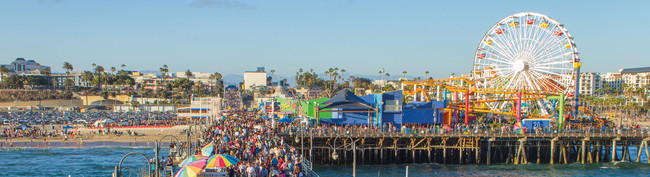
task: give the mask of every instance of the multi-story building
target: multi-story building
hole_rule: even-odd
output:
[[[623,82],[627,85],[633,85],[637,88],[642,88],[649,84],[650,78],[650,67],[643,67],[641,68],[624,68],[619,70],[619,72],[622,76]]]
[[[601,75],[598,73],[580,73],[580,91],[579,89],[580,94],[587,95],[592,95],[597,94],[597,90],[601,88],[603,83],[602,80]]]
[[[12,72],[16,74],[39,74],[46,69],[48,69],[51,67],[47,66],[41,65],[33,60],[26,60],[23,58],[17,58],[15,61],[10,64],[1,65],[7,68]]]
[[[257,71],[248,71],[244,72],[244,90],[251,90],[252,87],[261,86],[266,86],[267,84],[267,74],[264,69],[264,67],[259,67],[258,66]]]

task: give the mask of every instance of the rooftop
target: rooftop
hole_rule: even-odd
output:
[[[630,74],[641,73],[645,73],[650,72],[650,67],[642,67],[638,68],[624,68],[619,70],[619,71],[621,74],[625,74],[632,73]]]

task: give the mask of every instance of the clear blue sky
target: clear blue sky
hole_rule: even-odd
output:
[[[224,74],[241,74],[246,70],[253,70],[258,66],[265,66],[268,70],[275,69],[280,75],[293,77],[299,68],[312,69],[321,73],[329,67],[346,68],[350,74],[375,75],[382,67],[394,76],[407,69],[409,75],[424,76],[424,71],[430,71],[432,77],[445,77],[452,73],[469,73],[477,44],[486,31],[499,20],[514,13],[530,11],[545,14],[563,23],[575,39],[583,64],[583,72],[613,72],[620,68],[650,66],[648,44],[650,40],[650,1],[582,1],[572,0],[550,1],[545,0],[531,1],[483,0],[479,1],[353,0],[263,0],[255,1],[229,0],[4,0],[0,2],[0,63],[8,63],[19,57],[36,60],[44,65],[52,66],[55,72],[62,72],[62,63],[67,61],[74,65],[75,71],[90,70],[92,62],[107,68],[126,64],[128,70],[157,70],[165,63],[174,71],[220,72]]]

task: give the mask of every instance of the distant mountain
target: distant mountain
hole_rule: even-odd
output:
[[[224,75],[223,78],[224,84],[228,85],[235,84],[239,84],[241,81],[242,83],[244,79],[245,78],[241,75],[234,74]]]

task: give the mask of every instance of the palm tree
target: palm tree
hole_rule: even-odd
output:
[[[50,79],[51,74],[51,70],[49,67],[44,69],[40,72],[46,76],[46,79]],[[3,65],[2,67],[4,67]]]
[[[405,76],[407,73],[408,72],[404,70],[402,73],[404,76],[405,77],[407,76]]]
[[[193,73],[188,69],[185,73],[185,76],[189,79],[193,77]]]
[[[428,80],[429,77],[428,76],[429,72],[430,71],[425,71],[425,75]]]
[[[271,75],[272,79],[274,76],[275,70],[270,70]]]
[[[122,70],[125,70],[126,66],[127,65],[123,64],[121,66]]]
[[[69,76],[72,70],[74,69],[72,64],[68,63],[69,62],[64,62],[63,64],[63,68],[66,72],[66,79],[65,81],[66,87],[68,90],[70,86],[68,85],[69,83]]]
[[[92,82],[94,76],[93,75],[90,71],[84,71],[84,73],[82,75],[82,79],[85,83],[86,87],[88,87],[88,85],[91,81]]]
[[[218,87],[216,88],[222,88],[222,83],[219,81],[223,78],[222,74],[218,73],[220,72],[216,72],[212,75],[214,75],[214,79],[216,80],[217,84]],[[219,90],[220,89],[216,90],[219,91]]]
[[[103,74],[105,71],[104,67],[100,65],[99,64],[96,68],[95,66],[95,73],[98,74]]]
[[[161,73],[161,77],[162,76],[164,81],[166,81],[166,77],[169,75],[167,74],[169,70],[168,71],[168,66],[165,64],[159,69]]]
[[[102,90],[102,84],[104,80],[105,79],[104,74],[105,71],[103,66],[99,65],[98,64],[95,68],[95,72],[96,78],[98,82],[96,83],[100,90],[101,88]]]
[[[113,75],[114,75],[117,70],[115,67],[111,67],[110,70]]]

